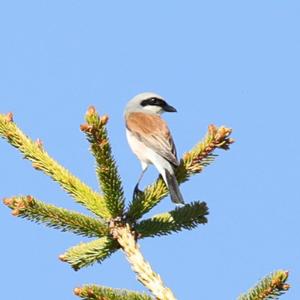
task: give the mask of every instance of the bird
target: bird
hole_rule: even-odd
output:
[[[134,189],[134,197],[139,191],[139,185],[149,165],[154,165],[162,177],[169,191],[172,202],[179,205],[184,204],[184,200],[179,188],[175,173],[176,169],[180,164],[177,158],[176,148],[170,131],[166,122],[160,115],[165,112],[178,112],[175,108],[167,103],[160,95],[152,92],[145,92],[137,95],[130,100],[126,105],[124,114],[126,129],[126,134],[129,146],[133,152],[141,162],[142,172],[138,179],[137,183]]]

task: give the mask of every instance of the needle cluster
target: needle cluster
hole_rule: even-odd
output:
[[[77,202],[93,213],[93,217],[45,203],[32,196],[18,196],[6,198],[2,202],[10,208],[13,216],[19,217],[63,231],[93,239],[88,242],[78,244],[65,251],[58,259],[69,264],[73,269],[78,270],[96,263],[100,263],[116,251],[122,250],[137,275],[138,280],[151,292],[155,299],[166,300],[174,300],[175,297],[170,289],[166,287],[158,274],[153,271],[149,263],[143,258],[138,243],[139,239],[150,237],[157,237],[195,228],[199,225],[207,223],[208,208],[205,202],[194,201],[182,207],[144,219],[143,216],[168,195],[168,190],[163,181],[160,177],[152,184],[147,187],[126,205],[122,181],[112,151],[107,132],[108,117],[99,115],[94,107],[89,107],[85,117],[85,123],[80,126],[90,145],[90,149],[95,159],[97,177],[101,191],[94,191],[55,160],[45,151],[41,140],[33,141],[22,132],[14,122],[12,113],[4,115],[0,114],[0,136],[16,148],[30,161],[35,169],[44,173],[55,181]],[[206,137],[191,150],[185,153],[176,172],[178,182],[182,183],[188,180],[193,175],[202,172],[216,157],[215,151],[219,149],[227,150],[233,141],[230,137],[232,129],[210,125]],[[106,300],[118,299],[123,300],[149,300],[154,298],[147,294],[92,285],[87,285],[74,290],[75,294],[83,299]],[[283,283],[272,286],[274,291],[281,292],[287,289],[287,285]],[[268,281],[263,281],[259,288],[265,288],[261,295],[266,295]],[[251,289],[249,298],[240,298],[240,300],[269,299],[267,298],[253,298]],[[279,283],[272,279],[271,283]]]
[[[278,299],[280,295],[284,294],[290,287],[286,282],[288,278],[288,272],[284,270],[279,270],[262,279],[256,286],[252,288],[245,294],[241,295],[238,299],[239,300],[251,300],[272,299]]]

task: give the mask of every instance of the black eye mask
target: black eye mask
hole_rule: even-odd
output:
[[[158,106],[163,108],[168,104],[163,100],[159,98],[153,97],[142,101],[141,104],[143,106],[151,105],[154,106]]]

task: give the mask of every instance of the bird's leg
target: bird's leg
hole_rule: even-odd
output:
[[[135,186],[133,194],[133,198],[135,198],[137,194],[141,192],[139,189],[139,184],[142,179],[144,174],[146,171],[148,167],[149,166],[145,166],[145,168],[143,165],[143,169],[141,174],[136,185]]]

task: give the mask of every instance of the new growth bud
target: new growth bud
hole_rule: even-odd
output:
[[[59,255],[59,258],[62,262],[66,262],[66,257],[63,253],[62,255]]]
[[[289,275],[289,271],[284,271],[282,276],[285,281],[287,279]]]
[[[80,130],[83,132],[88,133],[92,131],[92,126],[86,123],[85,124],[81,124],[80,126]]]
[[[27,195],[26,198],[27,203],[29,204],[33,203],[33,197],[31,195]]]
[[[80,296],[82,293],[82,289],[80,288],[76,288],[74,289],[74,293],[76,296]]]
[[[13,122],[13,114],[14,113],[10,112],[6,114],[5,119],[7,122]]]
[[[36,162],[32,163],[33,168],[37,170],[41,170],[41,168],[38,163],[34,163]]]
[[[95,294],[93,290],[92,289],[88,289],[87,292],[87,293],[89,297],[93,297]]]
[[[210,124],[208,127],[208,129],[209,135],[213,136],[217,133],[217,129],[215,125],[214,124]]]
[[[41,150],[43,150],[43,143],[41,139],[37,139],[35,143],[36,143],[37,147]]]
[[[88,116],[93,116],[96,112],[96,110],[94,106],[90,106],[87,111],[86,114]]]
[[[3,201],[4,205],[8,206],[12,206],[13,204],[13,199],[11,198],[4,198]]]
[[[19,209],[13,209],[11,213],[13,216],[18,216],[20,213]]]
[[[288,291],[286,290],[290,289],[290,285],[288,284],[283,284],[282,287],[283,290]]]
[[[102,125],[106,125],[109,119],[108,115],[105,115],[100,118],[100,122]]]

